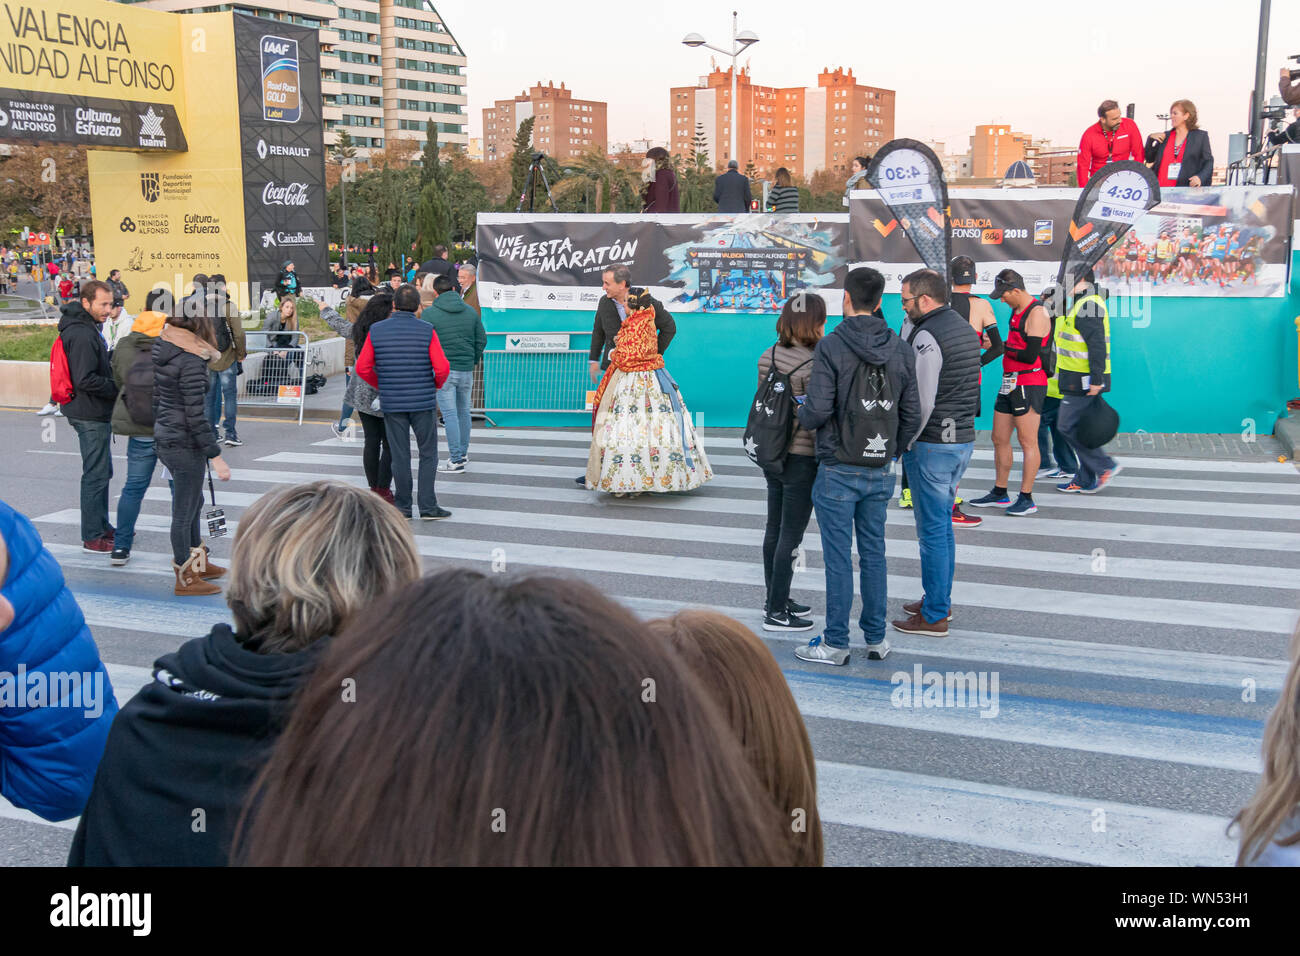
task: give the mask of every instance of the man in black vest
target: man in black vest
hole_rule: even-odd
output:
[[[921,562],[923,599],[903,606],[908,618],[892,622],[899,632],[946,636],[951,615],[951,593],[955,570],[955,544],[951,516],[958,484],[970,461],[974,444],[974,422],[979,396],[980,338],[968,322],[949,306],[949,289],[946,280],[933,270],[921,269],[903,279],[901,301],[912,327],[908,336],[915,353],[922,425],[902,458],[912,490]]]
[[[438,506],[435,484],[438,463],[436,406],[438,389],[444,384],[451,370],[433,326],[415,316],[421,303],[419,291],[411,284],[398,287],[391,316],[374,324],[357,359],[355,373],[379,391],[395,484],[395,505],[405,517],[411,517],[412,496],[411,433],[416,437],[420,460],[417,501],[421,520],[439,520],[450,516],[450,512]]]

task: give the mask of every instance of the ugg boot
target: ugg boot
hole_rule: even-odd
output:
[[[195,570],[203,580],[210,580],[222,577],[227,573],[227,569],[213,563],[210,558],[210,553],[206,544],[202,544],[197,550],[204,552],[200,563],[195,563]]]
[[[172,566],[176,577],[174,593],[178,596],[204,596],[221,593],[221,588],[202,579],[195,568],[196,561],[203,561],[203,553],[201,548],[194,548],[184,565],[178,566],[173,562]]]

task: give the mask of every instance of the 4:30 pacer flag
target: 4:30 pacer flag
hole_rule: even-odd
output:
[[[902,228],[926,266],[947,278],[951,256],[951,232],[948,221],[948,195],[942,165],[933,151],[923,143],[909,139],[895,139],[883,146],[873,157],[866,178],[890,210],[893,220],[889,223],[874,222],[875,228],[885,236],[896,225]]]
[[[1161,202],[1160,188],[1154,172],[1143,164],[1130,160],[1110,163],[1094,174],[1084,188],[1072,216],[1056,282],[1067,288],[1073,288],[1079,276],[1095,265],[1143,215]]]

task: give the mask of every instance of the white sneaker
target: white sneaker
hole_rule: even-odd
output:
[[[846,666],[850,660],[850,651],[846,648],[835,648],[824,643],[822,636],[815,637],[806,645],[802,645],[796,648],[794,653],[797,658],[804,661],[829,664],[835,666]]]
[[[60,406],[53,402],[49,402],[36,413],[40,416],[49,416],[59,414],[61,411]]]
[[[465,471],[465,466],[464,461],[452,461],[448,460],[440,464],[438,468],[438,472],[443,473],[461,473]]]
[[[883,639],[879,642],[874,644],[870,643],[866,644],[867,656],[869,660],[884,660],[890,652],[891,646],[887,639]]]
[[[353,429],[348,427],[342,427],[336,422],[331,422],[330,427],[336,438],[342,442],[354,442],[355,438]]]

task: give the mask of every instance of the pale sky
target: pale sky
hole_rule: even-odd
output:
[[[435,0],[435,5],[469,55],[469,135],[481,136],[483,108],[541,81],[565,82],[577,97],[609,102],[609,140],[666,139],[669,127],[668,88],[693,84],[709,70],[710,50],[685,48],[679,41],[687,32],[699,32],[713,45],[729,47],[732,8],[740,11],[740,28],[754,30],[761,40],[747,51],[756,83],[777,86],[813,86],[822,67],[850,66],[861,82],[897,90],[896,136],[946,142],[949,153],[965,152],[975,124],[995,122],[1073,147],[1103,98],[1136,103],[1136,120],[1143,134],[1164,127],[1155,117],[1183,96],[1196,102],[1201,124],[1211,135],[1216,164],[1226,162],[1228,133],[1246,130],[1249,95],[1253,80],[1259,9],[1258,0],[1094,0],[1076,3],[988,0],[837,4],[762,0],[660,0],[647,4],[562,0],[550,3],[515,0]],[[1288,53],[1300,54],[1300,0],[1273,0],[1266,91],[1275,96],[1277,74]]]

